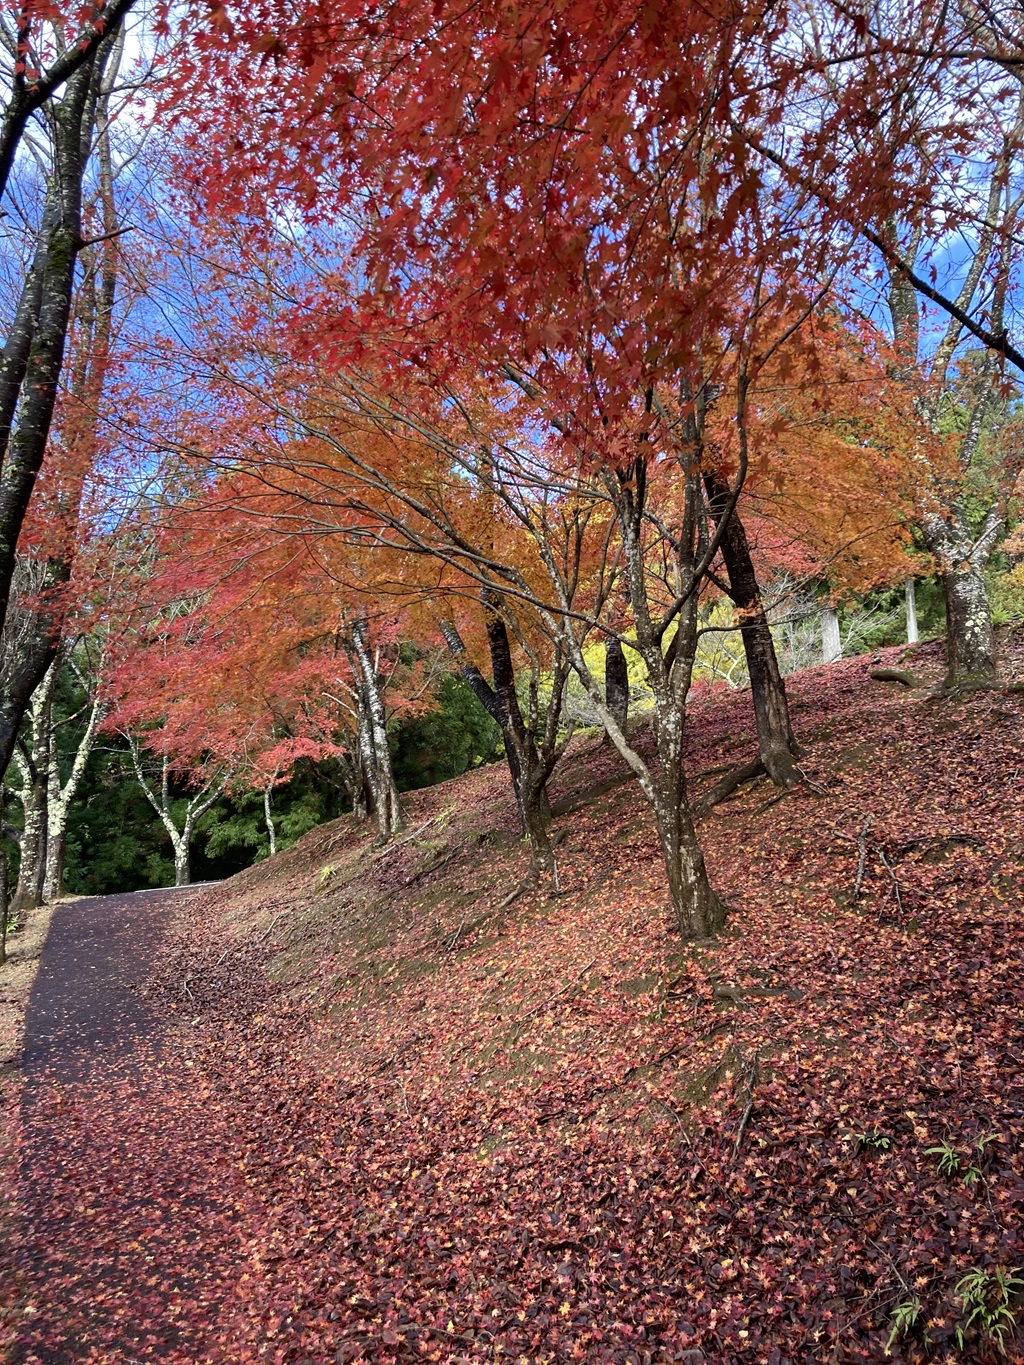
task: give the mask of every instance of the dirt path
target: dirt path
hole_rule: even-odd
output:
[[[19,1164],[11,1245],[4,1258],[17,1279],[24,1310],[16,1359],[30,1363],[167,1361],[192,1362],[252,1359],[232,1337],[230,1305],[238,1277],[247,1195],[230,1152],[214,1135],[225,1131],[215,1096],[194,1065],[188,1020],[179,1025],[139,991],[167,940],[171,917],[188,892],[162,891],[76,901],[57,909],[29,1003],[24,1050]]]

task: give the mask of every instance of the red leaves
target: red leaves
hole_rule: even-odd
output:
[[[153,1244],[173,1267],[182,1251],[164,1245],[160,1208],[195,1207],[196,1252],[210,1258],[203,1299],[180,1314],[195,1360],[348,1361],[466,1360],[791,1362],[828,1359],[874,1365],[884,1357],[895,1305],[915,1294],[925,1307],[920,1329],[894,1341],[891,1359],[914,1363],[949,1348],[962,1316],[954,1285],[969,1268],[1018,1265],[1024,1107],[1019,1074],[1022,941],[1016,900],[1024,792],[1004,779],[1022,765],[1019,700],[976,698],[953,710],[869,688],[859,660],[795,677],[792,695],[814,785],[759,815],[760,791],[728,801],[704,825],[716,876],[736,908],[721,942],[685,950],[666,929],[654,835],[632,786],[612,787],[575,809],[558,849],[564,898],[527,897],[493,914],[522,857],[503,773],[493,767],[417,795],[411,823],[450,813],[384,858],[357,843],[347,820],[313,832],[300,847],[205,898],[164,970],[167,1056],[158,1067],[141,1055],[134,1099],[91,1087],[32,1119],[79,1181],[97,1246],[82,1245],[81,1284],[50,1310],[82,1332],[135,1331],[122,1350],[140,1360],[159,1356],[129,1308],[156,1302],[167,1286],[132,1278],[127,1298],[106,1297],[128,1157],[142,1151],[153,1174]],[[715,691],[694,701],[690,755],[701,770],[746,750],[748,700]],[[871,862],[858,908],[849,903],[864,812],[901,885],[902,915],[894,909],[883,864]],[[555,781],[578,799],[618,770],[613,754],[576,749]],[[946,1140],[966,1158],[991,1133],[975,1184],[939,1172],[927,1149]],[[126,1223],[118,1280],[150,1233]],[[439,838],[452,856],[442,871],[402,886],[438,853]],[[994,1348],[972,1333],[966,1359],[995,1362]],[[872,763],[857,766],[866,741],[878,745]],[[733,1156],[749,1094],[750,1120]],[[914,668],[939,668],[926,649]]]

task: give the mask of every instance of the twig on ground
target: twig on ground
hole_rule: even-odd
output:
[[[410,833],[398,840],[393,841],[377,854],[373,861],[378,862],[400,847],[415,839],[432,824],[440,820],[445,811],[442,811],[429,819]]]
[[[267,928],[257,941],[259,943],[265,942],[269,937],[273,929],[281,918],[290,912],[287,908],[274,916]]]
[[[278,921],[285,915],[290,913],[291,906],[275,914],[263,934],[255,942],[259,945],[267,940]],[[217,960],[213,967],[205,970],[215,970],[223,964],[226,959],[233,951],[245,946],[245,941],[236,941],[228,946]],[[194,972],[185,976],[182,983],[182,991],[194,1004],[196,999],[188,984],[198,972]]]
[[[891,864],[882,849],[877,849],[879,858],[886,869],[892,881],[894,891],[898,910],[902,916],[903,908],[898,880]]]
[[[677,1126],[682,1131],[684,1126],[682,1119],[672,1106],[658,1096],[653,1096],[650,1101],[646,1100],[644,1102],[645,1106],[652,1117],[657,1117],[651,1107],[652,1103],[660,1106]]]
[[[787,789],[778,793],[760,805],[751,812],[751,818],[757,817],[781,801],[794,794],[794,789]]]
[[[409,887],[429,875],[440,870],[453,860],[457,855],[465,850],[466,845],[460,844],[445,855],[428,863],[423,867],[415,871],[400,884],[404,887]]]
[[[576,985],[597,960],[596,957],[590,960],[576,975],[573,979],[553,994],[525,1013],[517,1018],[514,1023],[518,1025],[526,1021],[544,1009]]]
[[[454,933],[446,936],[442,940],[442,945],[447,952],[453,952],[466,926],[466,921],[462,920]]]
[[[277,923],[282,917],[290,912],[290,908],[286,908],[274,916],[264,932],[259,937],[255,943],[260,944],[267,940]],[[245,946],[244,941],[240,942],[237,941],[225,949],[215,964],[215,968],[220,966],[232,952],[241,947]]]
[[[893,856],[899,859],[918,848],[929,847],[939,847],[949,844],[959,844],[964,846],[986,848],[985,841],[974,835],[954,832],[946,835],[933,835],[921,836],[901,843],[897,848]]]
[[[759,1055],[755,1053],[748,1067],[747,1074],[747,1100],[736,1135],[732,1151],[731,1160],[735,1161],[738,1154],[753,1111],[755,1099],[755,1091],[759,1078]]]
[[[804,784],[811,790],[820,795],[827,796],[829,793],[829,789],[820,783],[814,781],[805,771],[800,765],[794,765],[794,769],[801,779]]]
[[[869,814],[866,818],[864,824],[857,841],[859,852],[857,870],[851,899],[855,903],[859,898],[866,866],[868,852],[867,835],[873,821],[873,814]]]

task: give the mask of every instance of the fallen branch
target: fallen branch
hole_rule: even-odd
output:
[[[794,794],[794,789],[786,789],[773,796],[752,811],[750,816],[757,817],[772,807],[788,797]]]
[[[755,1091],[759,1078],[759,1056],[755,1053],[747,1072],[747,1101],[738,1128],[730,1159],[734,1162],[738,1154],[753,1111],[755,1099]]]
[[[856,876],[851,898],[853,903],[856,903],[860,895],[866,864],[868,850],[867,835],[873,821],[873,814],[869,814],[866,818],[857,842],[859,852]]]
[[[398,848],[417,838],[431,825],[437,822],[446,813],[442,811],[429,819],[410,833],[399,840],[391,841],[372,861],[377,862],[387,856]]]
[[[810,789],[820,795],[828,796],[830,790],[820,783],[815,782],[799,765],[794,765],[794,769],[804,784]]]
[[[903,909],[898,880],[896,877],[894,870],[883,850],[879,848],[877,851],[880,859],[890,876],[895,894],[898,911],[902,915]]]
[[[947,835],[941,835],[921,836],[901,843],[897,848],[893,856],[898,859],[902,858],[917,848],[936,848],[952,844],[973,847],[986,848],[985,841],[972,834],[951,833]]]

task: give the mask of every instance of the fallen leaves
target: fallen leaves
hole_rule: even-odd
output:
[[[975,696],[954,709],[862,687],[863,661],[852,661],[791,680],[814,786],[763,812],[758,790],[733,797],[704,824],[711,868],[735,910],[719,942],[683,947],[668,927],[656,837],[631,786],[607,788],[574,813],[559,852],[566,896],[548,900],[533,891],[450,940],[521,876],[523,855],[500,770],[485,769],[459,779],[452,861],[403,889],[420,856],[414,840],[381,860],[342,823],[198,901],[160,967],[161,1045],[133,1057],[131,1085],[106,1073],[66,1098],[44,1087],[24,1123],[33,1191],[20,1194],[53,1239],[49,1266],[16,1248],[39,1314],[22,1327],[23,1343],[47,1362],[77,1332],[96,1360],[142,1359],[297,1362],[418,1360],[872,1362],[885,1358],[897,1306],[917,1295],[923,1314],[891,1347],[891,1360],[953,1359],[964,1274],[1020,1265],[1024,1115],[1020,863],[1024,789],[1004,779],[1023,765],[1018,703]],[[731,758],[750,740],[746,697],[703,698],[690,723],[695,764]],[[602,784],[617,760],[579,746],[557,778],[566,794]],[[928,1150],[944,1142],[965,1157],[985,1144],[972,1182],[941,1174]],[[870,841],[900,878],[898,905],[882,858],[866,856],[857,899],[858,838],[871,812]],[[448,785],[416,797],[416,825],[453,799]],[[324,857],[343,869],[334,891],[314,892]],[[968,1359],[996,1360],[996,1347],[971,1328]],[[59,1204],[69,1173],[79,1182],[80,1213]],[[885,761],[858,763],[869,739]],[[234,925],[235,946],[225,955],[222,923]],[[197,1002],[180,998],[187,971]]]

